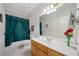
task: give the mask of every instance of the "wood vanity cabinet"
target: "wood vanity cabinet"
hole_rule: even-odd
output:
[[[32,56],[64,56],[64,55],[51,49],[35,41],[31,40],[31,46]]]
[[[37,48],[37,56],[47,56],[47,53],[44,53],[41,49]]]
[[[36,47],[33,45],[31,45],[32,51],[32,55],[35,56],[36,56]]]
[[[64,56],[64,55],[58,52],[51,49],[48,49],[48,56]]]
[[[44,46],[39,43],[36,42],[32,40],[31,43],[32,56],[47,56],[48,50],[46,49],[48,48]]]

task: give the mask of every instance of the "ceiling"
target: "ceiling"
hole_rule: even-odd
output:
[[[39,4],[40,3],[6,3],[4,4],[6,12],[9,11],[18,13],[23,14],[27,15],[26,16],[34,10]]]

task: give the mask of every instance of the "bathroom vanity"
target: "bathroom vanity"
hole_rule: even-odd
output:
[[[56,51],[45,46],[40,43],[36,42],[33,40],[31,40],[32,48],[32,55],[35,56],[64,56],[64,54],[62,54]]]
[[[55,42],[51,42],[50,40],[50,42],[41,38],[32,38],[31,41],[31,48],[32,56],[77,56],[77,51],[76,50],[72,48],[62,44],[54,41]]]

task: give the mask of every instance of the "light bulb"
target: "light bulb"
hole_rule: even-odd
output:
[[[54,8],[53,11],[56,11],[56,8]]]
[[[46,9],[44,9],[44,12],[46,12]]]
[[[54,8],[53,4],[49,6],[51,7],[49,8]]]
[[[49,10],[50,9],[48,5],[47,10]]]
[[[53,10],[51,9],[50,8],[48,12],[50,13],[53,13]]]
[[[49,14],[51,13],[47,12],[45,13]]]

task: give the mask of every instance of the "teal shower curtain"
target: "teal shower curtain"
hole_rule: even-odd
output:
[[[24,40],[30,39],[30,34],[29,21],[28,19],[25,19],[13,16],[7,15],[6,16],[6,23],[5,36],[5,46],[8,46],[13,42]]]

